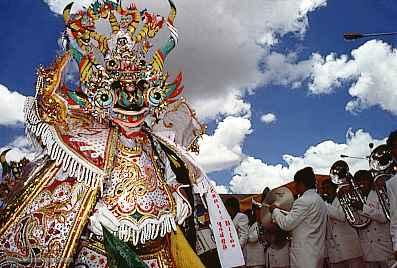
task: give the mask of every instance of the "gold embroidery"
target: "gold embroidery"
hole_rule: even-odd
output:
[[[85,197],[80,206],[80,210],[76,218],[73,226],[71,229],[70,235],[67,239],[67,243],[64,250],[62,255],[61,260],[66,260],[58,263],[58,268],[64,268],[68,267],[76,250],[77,243],[86,224],[90,213],[91,212],[96,201],[96,196],[97,190],[89,189]]]
[[[29,184],[23,192],[10,206],[5,209],[5,214],[4,216],[6,220],[4,226],[0,228],[0,237],[3,236],[4,232],[14,223],[21,217],[21,213],[41,192],[47,185],[52,178],[57,174],[60,168],[55,162],[53,162],[47,166],[49,167],[38,173],[35,177]]]

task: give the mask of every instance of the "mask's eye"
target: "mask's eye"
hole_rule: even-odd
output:
[[[94,97],[95,103],[96,105],[102,108],[109,108],[112,106],[114,98],[113,94],[111,91],[104,89],[100,90],[99,89],[95,95],[95,99]]]
[[[149,90],[148,95],[149,103],[151,106],[155,106],[155,107],[159,106],[162,101],[163,97],[161,93],[162,92],[157,89],[159,88],[153,88]]]
[[[136,85],[138,86],[136,87],[143,91],[147,90],[150,86],[150,83],[148,81],[144,80],[139,80]]]
[[[119,61],[118,61],[114,59],[110,59],[110,60],[106,62],[106,69],[111,71],[114,70],[118,70],[120,68],[120,64]]]

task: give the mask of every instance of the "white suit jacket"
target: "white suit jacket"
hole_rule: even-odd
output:
[[[363,252],[364,254],[363,256],[365,261],[375,262],[376,261],[385,261],[389,260],[392,256],[392,244],[390,232],[390,226],[384,214],[378,199],[376,192],[372,190],[369,194],[363,209],[362,213],[372,219],[372,223],[364,229],[359,229],[359,235]]]
[[[259,234],[258,228],[258,224],[256,221],[254,224],[249,227],[249,230],[248,241],[246,245],[247,262],[246,263],[247,266],[261,266],[265,265],[265,249],[263,246],[259,241],[258,233]]]
[[[266,254],[267,252],[267,262],[266,260],[267,266],[265,267],[289,267],[290,265],[290,245],[288,242],[283,248],[279,249],[274,249],[271,247],[268,248]]]
[[[286,216],[278,209],[274,209],[272,216],[274,221],[278,224],[280,228],[286,231],[291,231],[292,237],[290,252],[290,257],[291,267],[308,268],[313,268],[322,267],[324,257],[327,216],[327,209],[324,202],[314,189],[309,189],[302,196],[295,201],[291,210]]]
[[[386,184],[387,190],[388,195],[390,203],[390,232],[393,244],[393,250],[397,252],[397,175],[395,175],[395,176],[388,180]]]
[[[328,214],[327,232],[326,241],[326,245],[329,261],[331,263],[337,263],[359,257],[363,255],[358,235],[356,231],[347,221],[342,207],[339,201],[336,197],[331,204],[326,203]]]
[[[239,212],[238,212],[233,219],[233,222],[235,226],[239,239],[240,244],[242,249],[244,249],[248,240],[249,226],[249,220],[247,215],[243,213]]]

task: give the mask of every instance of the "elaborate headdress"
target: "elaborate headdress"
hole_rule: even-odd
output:
[[[188,115],[194,133],[190,133],[190,142],[183,144],[187,147],[192,143],[191,149],[196,150],[198,146],[193,141],[204,132],[204,128],[198,121],[188,105],[181,96],[183,89],[181,72],[172,82],[164,68],[165,61],[170,52],[174,49],[178,41],[178,34],[174,24],[176,9],[172,0],[168,0],[170,7],[169,17],[163,17],[145,10],[140,11],[133,3],[126,8],[120,4],[107,0],[98,0],[86,9],[72,15],[71,11],[73,3],[66,6],[63,15],[67,29],[62,36],[63,46],[66,51],[64,55],[58,59],[53,67],[46,69],[40,67],[38,71],[38,80],[36,85],[38,105],[38,112],[42,120],[53,125],[66,125],[67,118],[73,113],[84,114],[92,116],[102,123],[107,123],[119,126],[123,132],[127,133],[142,125],[149,114],[157,124],[163,119],[163,128],[171,128],[166,118],[173,112],[179,112],[183,109],[182,115]],[[68,79],[64,74],[69,69],[70,59],[74,59],[78,66],[79,78],[79,84],[77,88],[72,90],[66,87],[64,81]],[[165,25],[170,33],[164,44],[158,49],[154,49],[150,42]],[[108,22],[110,34],[101,33],[97,28],[103,27],[104,22]]]
[[[88,109],[93,108],[99,116],[105,118],[110,114],[123,118],[130,117],[128,122],[136,122],[143,119],[143,112],[147,109],[155,108],[173,102],[182,91],[182,77],[180,73],[173,82],[167,82],[168,75],[164,70],[164,63],[167,56],[176,45],[178,38],[177,31],[173,25],[176,14],[175,4],[169,0],[171,10],[167,18],[151,13],[146,10],[139,11],[133,3],[127,8],[113,2],[107,0],[95,2],[84,12],[72,15],[70,12],[72,4],[67,5],[64,11],[65,22],[69,30],[69,34],[75,42],[67,44],[71,54],[78,64],[80,73],[80,88],[74,92],[69,92],[69,95],[75,103]],[[167,41],[161,48],[156,50],[151,59],[147,60],[148,54],[152,47],[149,40],[153,38],[165,24],[171,33]],[[96,31],[95,25],[100,20],[108,20],[111,26],[111,33],[108,37]]]

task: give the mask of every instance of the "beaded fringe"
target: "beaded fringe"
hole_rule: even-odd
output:
[[[27,134],[34,145],[38,146],[39,140],[45,148],[48,155],[49,155],[50,159],[56,161],[57,164],[62,166],[63,171],[67,173],[68,176],[76,178],[77,180],[95,188],[98,186],[102,187],[104,175],[103,171],[98,168],[89,165],[68,149],[59,138],[54,127],[42,121],[39,116],[39,115],[35,97],[27,97],[25,101],[24,109],[26,129]]]
[[[122,220],[118,229],[117,234],[120,239],[126,242],[131,241],[135,247],[138,243],[145,244],[146,241],[150,240],[154,240],[159,237],[163,237],[167,234],[177,230],[177,228],[173,215],[168,214],[162,216],[159,220],[151,219],[146,219],[143,223],[138,225],[126,220]]]

